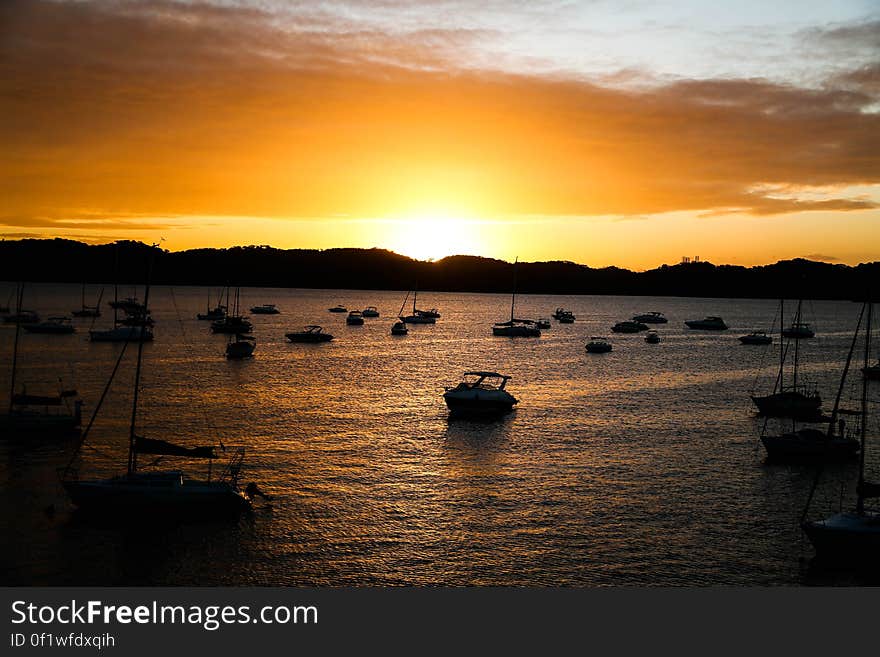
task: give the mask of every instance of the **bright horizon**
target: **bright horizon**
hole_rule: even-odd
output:
[[[423,260],[459,254],[532,261],[557,260],[643,270],[695,256],[719,264],[758,265],[799,257],[850,264],[880,260],[880,13],[872,2],[736,3],[736,8],[681,1],[668,3],[538,2],[521,5],[432,0],[417,5],[349,0],[304,7],[281,2],[125,2],[13,0],[0,6],[0,134],[0,239],[65,237],[95,244],[125,239],[162,243],[168,250],[265,244],[280,248],[382,248]]]

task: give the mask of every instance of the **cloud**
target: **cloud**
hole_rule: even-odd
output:
[[[809,255],[802,256],[804,259],[816,261],[835,262],[841,260],[834,256],[826,255],[817,253],[807,254]]]
[[[281,23],[275,15],[258,9],[160,1],[96,3],[6,0],[0,7],[0,139],[5,148],[0,170],[0,223],[28,227],[136,227],[137,217],[213,215],[290,217],[393,216],[422,208],[447,208],[477,215],[642,215],[684,210],[772,214],[810,210],[858,211],[877,207],[872,199],[775,197],[755,192],[756,185],[834,186],[880,184],[880,115],[870,110],[878,100],[870,68],[844,72],[816,90],[758,80],[679,80],[645,89],[621,89],[563,76],[518,75],[457,65],[492,31],[420,29],[390,33],[320,12],[298,23]],[[103,216],[86,217],[89,208],[102,208]],[[145,220],[139,228],[163,227]]]

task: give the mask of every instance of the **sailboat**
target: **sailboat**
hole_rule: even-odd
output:
[[[72,502],[82,510],[116,514],[117,518],[131,517],[131,514],[143,514],[137,517],[145,521],[172,516],[181,516],[196,520],[208,515],[224,515],[237,514],[251,508],[251,501],[248,495],[239,489],[238,481],[244,457],[244,449],[239,447],[219,478],[211,477],[213,459],[217,458],[214,446],[185,447],[163,440],[139,436],[136,431],[144,339],[139,339],[138,345],[131,416],[128,433],[128,459],[126,473],[106,479],[79,479],[69,463],[62,476],[62,483]],[[140,454],[183,457],[189,459],[206,459],[209,463],[207,479],[193,479],[180,470],[157,471],[140,471],[138,460]],[[103,401],[102,397],[80,442],[80,448],[85,440]],[[108,389],[124,355],[123,349],[106,389]],[[145,289],[144,306],[149,302],[149,281]]]
[[[794,346],[793,372],[791,385],[786,386],[784,380],[785,363],[789,346],[793,340],[788,341],[780,340],[780,355],[779,368],[773,392],[768,395],[751,397],[758,409],[760,414],[770,417],[790,417],[802,419],[814,418],[820,415],[821,397],[815,389],[810,389],[798,381],[799,359],[799,343],[798,339],[793,339]],[[798,301],[795,323],[800,322],[802,306],[802,301]],[[784,311],[784,301],[780,300],[780,325],[782,325],[782,315]]]
[[[212,321],[221,320],[226,317],[227,311],[227,306],[222,304],[222,299],[223,291],[221,288],[217,303],[214,308],[211,308],[211,304],[210,293],[205,313],[197,313],[197,320],[208,320]]]
[[[104,289],[102,288],[95,306],[90,306],[86,305],[85,296],[85,290],[86,286],[83,282],[82,288],[81,309],[72,311],[73,317],[82,318],[96,318],[101,316],[100,306],[103,295]]]
[[[866,508],[866,502],[880,497],[880,483],[867,481],[865,475],[865,468],[867,445],[867,430],[869,414],[868,383],[863,376],[861,387],[861,399],[859,435],[860,450],[855,510],[846,512],[842,511],[820,520],[807,521],[806,516],[821,473],[817,473],[805,510],[801,526],[814,547],[820,560],[866,563],[876,568],[878,555],[880,555],[880,511]],[[869,301],[863,305],[862,315],[867,311],[867,321],[865,331],[865,343],[864,365],[868,366],[871,343],[873,304]],[[859,330],[857,326],[853,342],[857,339]]]
[[[248,334],[252,329],[252,323],[239,313],[240,288],[237,287],[233,303],[233,312],[211,323],[211,329],[213,333],[230,334]],[[229,290],[227,287],[227,308],[229,305]]]
[[[14,340],[12,362],[9,405],[6,413],[0,414],[0,436],[49,435],[63,435],[76,431],[81,423],[82,402],[75,390],[60,389],[57,394],[49,395],[29,394],[23,386],[21,392],[16,392],[19,345],[21,328],[17,323]],[[23,286],[19,286],[16,294],[17,308],[20,309],[23,301]]]
[[[413,299],[412,314],[403,318],[402,321],[407,324],[435,324],[440,315],[436,308],[427,311],[418,309],[417,306],[417,301],[418,289],[414,289]]]
[[[118,310],[126,306],[118,304],[118,287],[114,284],[114,301],[109,304],[114,310],[113,329],[93,329],[89,331],[89,338],[91,342],[109,342],[150,341],[154,339],[153,333],[147,324],[150,316],[143,311],[139,316],[141,322],[137,325],[128,324],[118,318]],[[147,308],[145,303],[142,308]]]
[[[514,264],[514,282],[511,302],[510,319],[504,322],[499,322],[493,325],[492,331],[494,336],[513,337],[540,337],[541,332],[533,320],[515,318],[516,276],[517,259]]]

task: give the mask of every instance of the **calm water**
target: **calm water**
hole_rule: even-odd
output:
[[[435,326],[412,326],[406,338],[388,335],[404,292],[244,289],[243,306],[275,302],[283,314],[252,317],[259,346],[252,361],[226,362],[225,340],[193,317],[205,308],[209,291],[202,288],[156,288],[151,297],[157,341],[146,346],[141,433],[191,444],[224,443],[248,448],[243,482],[255,481],[275,498],[238,522],[137,529],[98,525],[73,513],[55,474],[71,454],[69,443],[0,442],[0,504],[3,527],[2,579],[9,584],[429,585],[787,584],[841,582],[841,575],[810,572],[805,563],[811,552],[797,525],[812,478],[811,468],[765,466],[749,392],[772,385],[777,355],[773,349],[740,346],[736,336],[753,329],[769,329],[777,308],[774,301],[665,298],[521,296],[517,316],[548,316],[559,305],[578,315],[575,325],[555,325],[539,339],[493,338],[489,326],[509,314],[509,297],[498,295],[424,293],[419,307],[438,307],[443,315]],[[55,389],[58,376],[79,389],[91,413],[121,346],[87,342],[88,320],[76,320],[80,332],[71,336],[22,335],[20,376],[30,391]],[[805,303],[806,320],[816,323],[819,337],[803,344],[804,373],[818,385],[829,409],[859,307],[846,301]],[[467,369],[493,369],[513,376],[508,388],[521,400],[518,411],[495,423],[450,422],[440,393]],[[79,459],[81,476],[116,473],[123,468],[134,356],[132,348]],[[68,312],[79,305],[80,286],[29,285],[25,305],[45,315]],[[611,336],[612,323],[650,309],[667,314],[660,345],[646,345],[642,335]],[[830,510],[850,494],[851,466],[831,470],[814,504],[814,516]],[[321,324],[337,338],[327,345],[294,345],[283,334],[309,323]],[[352,309],[376,305],[383,316],[356,328],[326,309],[338,302]],[[0,327],[0,386],[7,399],[14,328]],[[682,321],[720,313],[732,328],[721,334],[688,331]],[[588,355],[583,346],[591,334],[613,337],[613,353]]]

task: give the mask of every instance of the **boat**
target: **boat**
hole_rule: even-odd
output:
[[[817,391],[812,387],[804,385],[803,381],[799,381],[800,350],[798,341],[794,340],[794,349],[792,378],[790,386],[785,384],[785,364],[791,340],[787,342],[780,340],[780,349],[779,368],[773,391],[767,395],[751,397],[760,414],[769,417],[789,417],[797,419],[810,419],[821,415],[820,409],[822,402],[821,397]],[[780,314],[781,322],[784,311],[784,301],[780,300]],[[802,307],[802,302],[798,302],[797,317],[799,317]]]
[[[553,319],[560,320],[564,316],[573,316],[572,312],[562,307],[557,307],[553,314],[551,315]]]
[[[375,306],[369,306],[364,309],[361,313],[363,317],[368,318],[376,318],[380,316],[379,312]]]
[[[513,287],[511,300],[510,317],[509,321],[498,322],[493,325],[492,330],[494,336],[507,337],[540,337],[541,332],[534,321],[529,319],[519,319],[515,318],[515,304],[517,284],[516,272],[518,259],[513,263]]]
[[[44,394],[37,395],[29,393],[23,386],[20,392],[16,392],[17,382],[19,344],[22,325],[16,325],[12,354],[9,404],[5,413],[0,414],[0,436],[13,438],[37,435],[42,436],[63,436],[76,432],[81,424],[82,401],[76,391],[62,388],[56,393],[48,395]],[[23,296],[23,286],[19,286],[16,292],[16,306],[20,309]]]
[[[606,338],[595,336],[590,338],[590,340],[585,346],[587,353],[607,353],[612,351],[612,345]]]
[[[797,321],[787,328],[783,329],[781,333],[782,337],[790,339],[807,339],[815,337],[815,333],[810,324],[798,321]]]
[[[632,321],[623,321],[617,323],[611,327],[611,330],[616,333],[635,333],[648,330],[648,326],[644,323]]]
[[[240,359],[252,357],[256,347],[256,338],[248,334],[236,334],[234,339],[229,342],[226,348],[226,359]]]
[[[767,452],[768,462],[789,463],[843,461],[856,458],[860,450],[860,443],[856,438],[847,434],[845,421],[840,416],[845,413],[840,408],[841,398],[856,345],[858,333],[864,313],[862,311],[847,357],[828,427],[826,432],[812,427],[797,428],[796,423],[797,418],[792,419],[792,430],[778,435],[766,435],[766,422],[760,438]],[[821,419],[806,417],[807,421]],[[795,346],[797,354],[797,340],[795,339]]]
[[[233,302],[233,312],[218,320],[213,321],[211,325],[211,329],[213,333],[234,335],[240,334],[244,335],[250,333],[253,327],[252,323],[246,318],[238,312],[240,297],[240,289],[237,287]],[[227,287],[227,308],[229,305],[229,291]]]
[[[133,326],[118,326],[112,329],[100,330],[94,329],[89,331],[89,340],[92,342],[149,342],[154,340],[154,336],[152,331],[149,327]]]
[[[364,324],[364,320],[362,315],[360,311],[350,311],[346,319],[346,324],[353,326],[359,326]]]
[[[251,498],[239,489],[238,482],[244,457],[244,448],[237,448],[221,476],[212,478],[212,463],[217,457],[214,446],[187,447],[163,440],[138,435],[137,428],[139,396],[143,357],[143,340],[139,340],[133,389],[131,418],[125,439],[128,444],[127,468],[123,474],[109,478],[83,479],[73,467],[73,458],[63,472],[62,483],[72,502],[82,511],[100,513],[102,518],[121,520],[135,517],[138,523],[161,521],[171,517],[197,521],[206,516],[221,515],[237,515],[251,508]],[[192,479],[180,470],[154,471],[140,471],[138,457],[142,454],[164,457],[178,457],[209,460],[207,479]],[[82,447],[101,406],[100,401],[78,446],[77,451]],[[117,371],[115,367],[107,386],[108,390]],[[145,291],[145,305],[149,298],[149,281]]]
[[[862,368],[863,375],[866,379],[873,380],[880,380],[880,359],[876,364],[864,367]]]
[[[556,319],[562,324],[573,324],[576,319],[575,315],[569,311],[563,311],[557,315]]]
[[[859,452],[859,442],[854,438],[837,433],[831,433],[811,427],[805,427],[775,436],[761,435],[761,441],[765,448],[768,463],[787,464],[844,461],[856,458]]]
[[[136,297],[128,297],[121,300],[116,299],[108,304],[115,310],[120,310],[126,313],[149,313],[149,310],[145,304],[141,304]]]
[[[742,336],[737,339],[744,345],[767,345],[772,344],[773,341],[772,337],[763,331],[756,331]]]
[[[274,314],[280,314],[280,312],[277,308],[275,304],[264,304],[256,306],[250,308],[250,312],[254,314],[263,314],[267,315]]]
[[[868,382],[863,376],[861,387],[861,401],[859,415],[859,460],[855,508],[851,511],[842,511],[819,520],[806,520],[816,487],[821,476],[821,470],[817,472],[802,518],[801,527],[814,547],[819,561],[868,567],[875,570],[880,549],[880,510],[867,508],[867,502],[880,498],[880,483],[868,481],[865,474],[866,453],[868,448],[867,433],[869,422],[869,411]],[[872,335],[873,304],[869,301],[863,304],[862,315],[867,311],[867,319],[865,331],[865,342],[864,367],[868,366]],[[857,324],[853,342],[858,338],[860,328]],[[844,372],[844,378],[852,355],[852,348]]]
[[[118,298],[118,284],[114,283],[114,300],[108,304],[113,310],[113,327],[109,329],[93,329],[89,331],[89,341],[94,342],[102,342],[125,343],[134,341],[141,342],[151,342],[154,338],[153,333],[147,322],[149,315],[145,304],[140,304],[135,298],[130,297],[120,302]],[[140,324],[119,319],[118,310],[123,310],[127,318],[137,316],[141,320]]]
[[[646,313],[639,314],[632,317],[632,321],[650,324],[664,324],[669,322],[662,312],[651,311]]]
[[[153,327],[156,323],[150,315],[139,312],[133,313],[126,313],[122,319],[118,320],[118,324],[122,326],[132,326],[137,327],[142,326]]]
[[[23,324],[22,328],[29,333],[50,334],[72,334],[77,331],[71,322],[71,318],[62,316],[50,316],[45,321],[34,323]]]
[[[227,306],[222,304],[223,289],[221,289],[217,303],[212,309],[210,295],[206,307],[206,313],[197,313],[197,319],[203,321],[216,321],[225,318],[228,310]]]
[[[492,415],[509,413],[519,401],[504,388],[511,377],[494,372],[478,371],[464,372],[462,380],[456,387],[446,387],[443,396],[451,415]]]
[[[328,309],[330,313],[344,313],[348,312],[346,307],[345,309],[345,307],[341,305],[337,305]]]
[[[435,308],[428,311],[417,309],[417,296],[418,292],[417,288],[414,292],[412,311],[412,313],[404,317],[403,321],[408,324],[435,324],[440,315]]]
[[[328,342],[333,339],[333,335],[323,332],[322,326],[313,325],[309,325],[299,332],[291,332],[284,335],[290,341],[296,343],[315,343]]]
[[[689,320],[684,322],[688,328],[700,330],[726,330],[728,327],[721,317],[713,316],[708,316],[701,320]]]
[[[23,324],[21,325],[37,323],[41,320],[39,314],[34,311],[20,309],[13,313],[4,316],[2,320],[6,323]]]
[[[535,323],[537,328],[542,330],[551,329],[551,323],[549,319],[544,318],[539,318]]]
[[[399,318],[399,321],[395,322],[392,326],[390,331],[392,335],[408,335],[408,329],[405,321],[401,318]]]
[[[644,339],[646,343],[651,344],[657,344],[661,342],[660,336],[658,332],[653,330],[649,330]]]
[[[73,310],[71,314],[76,318],[96,318],[101,316],[100,306],[104,291],[102,287],[95,306],[87,306],[85,300],[85,283],[83,283],[82,289],[81,308],[77,310]]]

